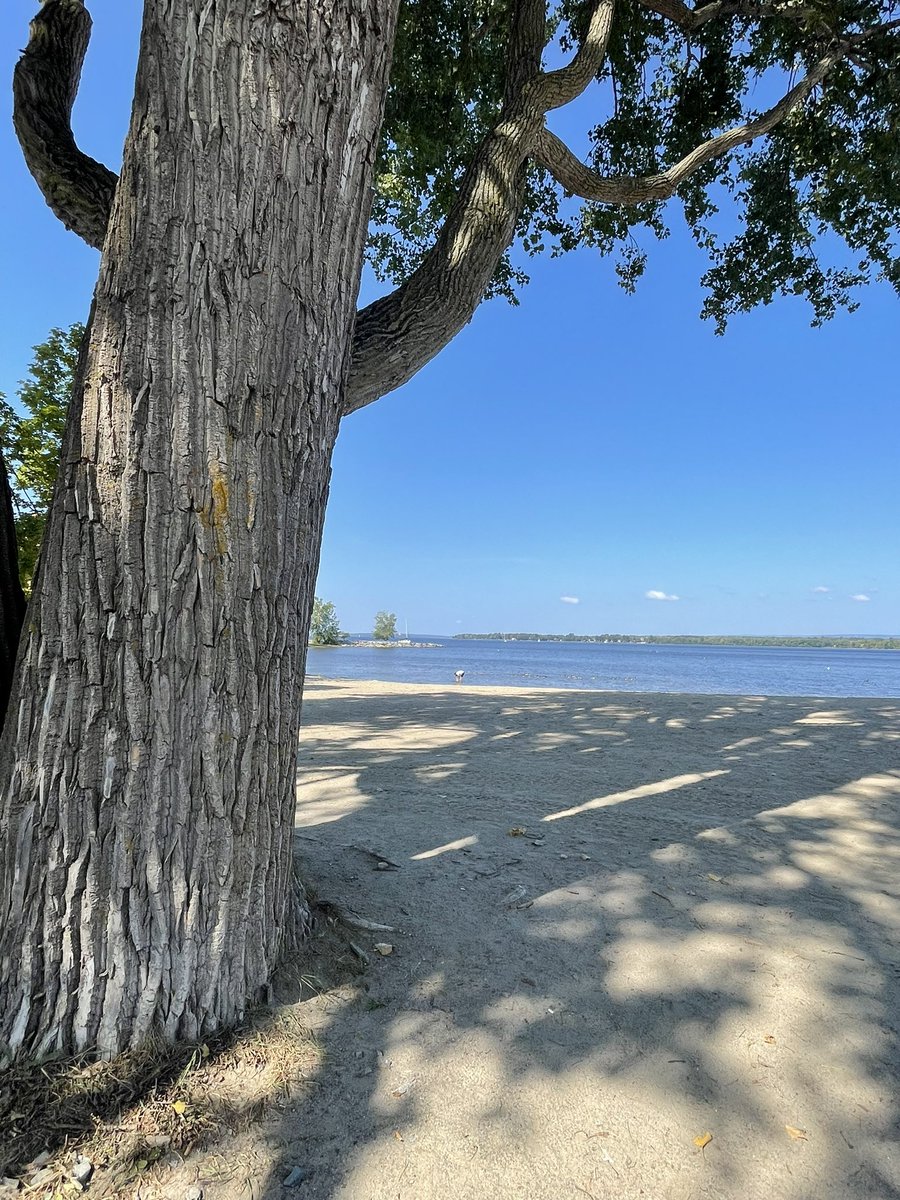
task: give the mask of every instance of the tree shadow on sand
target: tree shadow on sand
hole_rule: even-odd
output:
[[[402,930],[362,978],[304,1005],[324,1051],[323,1065],[300,1099],[256,1132],[242,1190],[211,1184],[206,1195],[343,1200],[402,1196],[607,1197],[900,1197],[896,1090],[900,922],[900,702],[529,692],[513,695],[482,689],[394,689],[313,681],[308,690],[299,758],[298,847],[306,877],[319,895]],[[388,936],[357,934],[361,947]],[[382,854],[400,869],[378,870]]]

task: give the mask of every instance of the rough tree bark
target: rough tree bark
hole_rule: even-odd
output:
[[[110,1055],[147,1037],[192,1038],[237,1019],[267,981],[291,925],[289,838],[305,645],[330,468],[348,367],[373,167],[389,65],[396,0],[296,0],[259,4],[152,0],[146,5],[133,115],[105,242],[88,346],[80,370],[58,486],[20,652],[20,672],[0,756],[3,844],[0,861],[0,1042],[7,1056],[93,1048]]]
[[[26,604],[19,577],[19,563],[12,495],[4,456],[0,449],[0,731],[4,722],[13,680],[15,661]]]

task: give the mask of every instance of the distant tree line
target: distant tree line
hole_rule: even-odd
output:
[[[833,649],[863,649],[900,650],[900,638],[854,637],[850,636],[808,637],[758,637],[752,636],[650,635],[644,636],[612,634],[589,635],[569,634],[508,633],[495,632],[483,634],[465,633],[454,635],[459,640],[501,640],[582,643],[685,645],[714,646],[779,647]]]

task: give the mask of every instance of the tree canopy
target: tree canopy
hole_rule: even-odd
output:
[[[315,596],[313,605],[309,639],[311,645],[339,645],[345,636],[340,627],[334,603]]]
[[[665,203],[677,188],[681,214],[709,261],[704,312],[722,330],[731,315],[785,294],[806,296],[816,324],[856,302],[855,287],[878,276],[900,287],[896,234],[900,204],[897,140],[900,129],[899,6],[890,0],[709,0],[691,8],[680,0],[621,0],[602,4],[565,0],[548,8],[546,60],[561,59],[607,35],[606,55],[597,55],[594,117],[586,166],[549,132],[541,138],[528,171],[515,238],[527,255],[590,246],[617,257],[616,269],[623,286],[632,289],[646,262],[650,241],[665,237],[678,209]],[[379,276],[399,282],[420,264],[453,206],[477,147],[497,125],[515,52],[508,39],[509,1],[404,0],[401,13],[378,170],[370,253]],[[507,252],[488,289],[511,296],[522,275]]]
[[[397,629],[397,618],[395,613],[382,610],[377,613],[374,621],[373,630],[373,638],[377,640],[390,640],[396,637]]]
[[[900,0],[702,0],[692,7],[679,0],[400,0],[392,65],[375,174],[367,253],[377,276],[398,286],[358,313],[342,412],[351,413],[406,382],[464,327],[485,295],[515,296],[526,255],[593,247],[611,259],[623,287],[633,289],[644,270],[652,239],[666,237],[678,209],[707,260],[704,313],[721,333],[732,315],[788,294],[807,298],[815,325],[858,303],[858,286],[877,277],[900,289],[900,175],[895,166],[900,119]],[[92,245],[102,246],[116,183],[116,176],[75,146],[68,121],[91,24],[82,0],[48,0],[32,24],[32,40],[15,73],[15,124],[30,168],[55,213]],[[556,135],[555,112],[581,98],[589,147],[585,162]]]

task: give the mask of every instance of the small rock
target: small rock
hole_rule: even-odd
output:
[[[154,1149],[164,1148],[170,1145],[172,1136],[164,1134],[158,1134],[156,1135],[148,1135],[145,1140],[148,1147]]]
[[[376,870],[383,871],[387,871],[391,869],[390,863],[383,861],[379,861],[376,866]]]
[[[295,1187],[309,1178],[313,1174],[311,1169],[298,1166],[295,1166],[285,1178],[283,1182],[283,1187]]]
[[[194,1185],[188,1189],[184,1196],[184,1200],[203,1200],[203,1189],[198,1185]]]
[[[375,951],[384,957],[392,954],[394,949],[393,945],[388,943],[376,943],[374,946]]]
[[[48,1166],[40,1169],[36,1172],[28,1177],[27,1184],[29,1190],[35,1190],[45,1186],[49,1186],[57,1177],[57,1172],[55,1168]]]
[[[78,1183],[84,1186],[89,1182],[94,1172],[94,1166],[90,1160],[83,1156],[76,1159],[71,1172],[72,1178]]]
[[[540,847],[545,844],[545,839],[540,839],[538,840],[533,840],[532,843],[533,846]]]
[[[565,860],[569,858],[568,854],[562,853],[558,856],[561,860]]]

